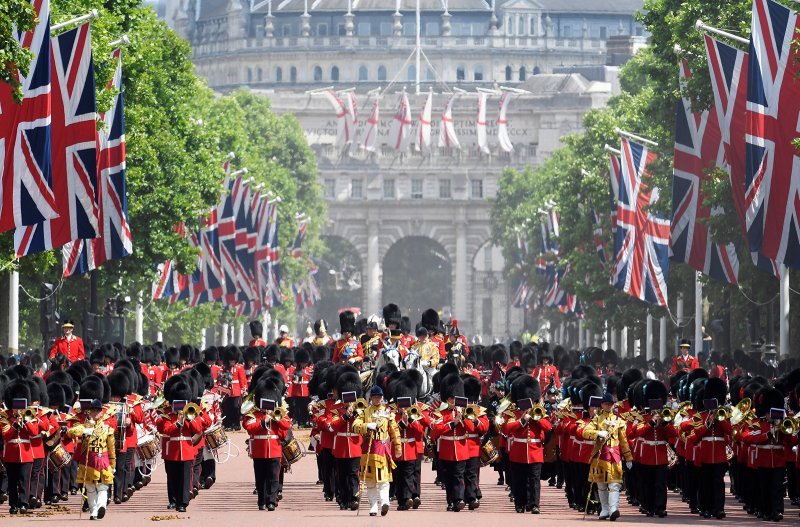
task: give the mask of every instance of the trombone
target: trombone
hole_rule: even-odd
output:
[[[406,417],[409,422],[413,422],[422,418],[422,413],[420,407],[413,405],[405,409],[405,413]]]

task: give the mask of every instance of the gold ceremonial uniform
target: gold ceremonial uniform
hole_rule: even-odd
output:
[[[584,439],[595,441],[593,456],[590,462],[589,482],[597,483],[622,483],[622,460],[631,461],[632,457],[626,436],[626,422],[611,412],[599,412],[584,428],[582,434]],[[597,437],[599,431],[605,431],[609,434],[604,438]]]
[[[112,484],[114,480],[114,473],[116,458],[116,443],[113,429],[102,421],[87,421],[79,424],[75,424],[68,430],[67,435],[77,443],[75,449],[76,457],[78,461],[77,484],[97,483],[106,484]],[[92,430],[91,435],[85,435],[85,430]]]
[[[437,344],[428,340],[423,343],[417,342],[412,346],[412,350],[414,350],[420,355],[421,361],[429,361],[429,367],[435,369],[438,365],[440,357],[439,356],[439,348]]]
[[[365,409],[363,413],[357,416],[353,423],[353,430],[365,438],[362,447],[362,454],[360,464],[360,470],[364,481],[379,483],[392,482],[392,471],[395,467],[392,457],[393,453],[398,458],[402,453],[399,429],[392,411],[383,404],[378,407],[371,405]],[[376,429],[371,431],[368,427],[368,423],[376,423]]]

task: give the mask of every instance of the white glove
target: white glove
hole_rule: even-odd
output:
[[[627,469],[629,470],[632,469],[633,465],[632,461],[627,461],[625,464]]]
[[[92,428],[85,428],[83,434],[85,436],[92,436],[93,434],[94,429]]]
[[[429,362],[431,361],[423,360],[425,361],[421,361],[421,365],[424,367],[429,367],[431,363]]]
[[[606,430],[602,430],[597,432],[597,437],[604,439],[608,437],[608,433]]]
[[[377,423],[373,422],[371,422],[367,424],[367,428],[370,430],[374,430],[373,431],[377,429]]]
[[[792,448],[792,452],[797,453],[800,448],[797,446],[793,446]]]
[[[348,362],[352,364],[356,362],[356,358],[355,357],[353,358],[348,359]]]

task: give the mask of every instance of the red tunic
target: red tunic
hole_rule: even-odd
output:
[[[668,445],[677,437],[677,433],[673,426],[652,426],[649,422],[639,424],[634,427],[633,436],[637,439],[636,446],[636,450],[638,454],[637,459],[639,463],[650,466],[667,465],[668,461],[667,453]]]
[[[332,417],[329,423],[329,428],[334,432],[332,451],[334,457],[340,459],[360,457],[362,453],[362,436],[352,430],[352,421],[345,420],[340,413]],[[346,407],[339,406],[339,411],[342,412],[346,411]]]
[[[178,416],[175,412],[171,412],[166,415],[159,416],[156,423],[158,431],[162,434],[162,458],[166,461],[189,461],[195,459],[197,452],[196,447],[192,443],[192,436],[202,431],[202,424],[200,419],[196,418],[190,421],[184,420],[183,426],[179,429],[176,423]]]
[[[551,422],[546,417],[537,421],[529,420],[524,427],[520,420],[525,412],[515,411],[515,419],[506,421],[502,426],[503,432],[507,435],[509,444],[509,458],[511,462],[531,464],[544,462],[544,450],[543,445],[546,433],[552,429]]]
[[[718,464],[727,462],[726,447],[731,443],[732,433],[732,426],[729,420],[721,421],[712,420],[710,427],[703,425],[693,429],[693,442],[699,446],[699,459],[701,464]],[[707,422],[708,412],[702,412],[701,415],[705,423]]]
[[[335,363],[347,361],[350,362],[359,362],[363,360],[364,356],[363,350],[359,341],[354,336],[349,339],[345,339],[343,338],[337,341],[334,347],[332,362]]]
[[[50,350],[49,357],[51,360],[59,353],[64,354],[71,363],[85,358],[84,344],[81,338],[74,335],[69,340],[65,337],[58,337]]]
[[[475,433],[476,428],[471,420],[463,420],[461,425],[450,424],[454,422],[455,409],[445,409],[442,413],[442,419],[434,423],[431,428],[431,439],[437,442],[439,459],[447,461],[464,461],[470,458],[466,435]]]
[[[265,428],[264,421],[266,417],[266,413],[258,409],[253,413],[242,417],[242,427],[249,433],[250,457],[254,459],[269,459],[280,458],[282,454],[281,441],[287,438],[288,432],[291,427],[291,418],[286,414],[281,421],[270,420],[266,424]]]
[[[673,375],[679,371],[682,370],[689,372],[700,367],[699,362],[697,358],[691,355],[684,356],[680,355],[673,358],[671,372]]]
[[[762,419],[753,424],[753,427],[746,429],[742,434],[742,440],[750,446],[750,456],[752,465],[756,468],[784,468],[786,461],[786,452],[787,448],[784,443],[790,442],[789,438],[780,433],[775,437],[770,438],[769,434],[772,427],[770,423]]]
[[[31,437],[38,435],[40,431],[40,420],[33,420],[24,424],[21,430],[14,426],[17,420],[13,413],[9,411],[8,425],[4,425],[2,432],[3,444],[4,444],[2,460],[7,463],[25,463],[34,461],[33,451],[31,447]]]
[[[287,376],[289,380],[288,391],[287,397],[308,397],[309,393],[308,384],[313,373],[313,366],[307,366],[303,368],[298,372],[295,366],[291,366],[287,372]]]

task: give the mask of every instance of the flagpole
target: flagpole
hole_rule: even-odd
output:
[[[704,31],[724,37],[749,46],[750,43],[749,40],[744,38],[716,28],[709,26],[702,22],[702,20],[698,19],[695,24],[695,28],[699,31]]]
[[[621,154],[621,150],[615,148],[607,144],[604,145],[604,150],[607,152],[620,156]]]
[[[89,13],[67,21],[57,24],[50,26],[50,31],[53,32],[68,26],[79,24],[85,21],[92,19],[98,18],[98,13],[97,9],[92,9]]]
[[[653,319],[652,315],[648,312],[646,319],[646,358],[649,362],[653,357]]]
[[[416,5],[416,49],[415,51],[416,55],[415,59],[416,63],[415,68],[415,92],[418,96],[420,92],[420,68],[421,64],[420,60],[421,50],[421,30],[420,26],[421,22],[420,4],[420,0],[416,0]]]
[[[143,333],[143,292],[139,291],[137,300],[136,309],[136,315],[135,338],[136,342],[142,343],[144,342]]]
[[[653,141],[638,135],[622,130],[619,127],[615,128],[615,133],[629,138],[634,140],[654,147],[658,147],[657,143]]]
[[[13,355],[19,354],[19,274],[16,266],[10,271],[9,282],[9,293],[8,300],[9,304],[8,321],[8,352]]]
[[[700,280],[700,273],[695,271],[695,330],[694,334],[695,346],[695,357],[697,357],[702,350],[702,340],[703,336],[702,327],[702,317],[703,313],[702,298],[702,284]]]
[[[121,38],[110,43],[110,47],[114,47],[126,45],[130,45],[130,40],[128,36],[124,34]]]
[[[780,264],[780,304],[779,327],[779,355],[782,359],[789,356],[789,322],[790,300],[790,284],[788,268],[784,264]]]
[[[659,360],[663,362],[667,357],[667,317],[662,316],[659,321]]]

